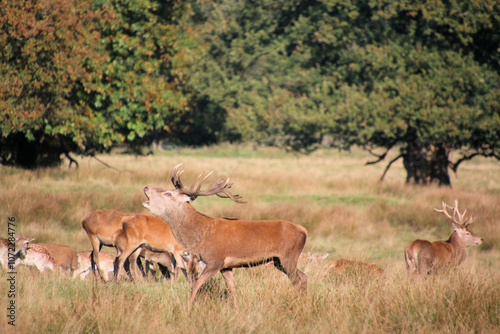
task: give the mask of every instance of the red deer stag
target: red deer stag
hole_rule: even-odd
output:
[[[416,240],[409,244],[405,249],[405,258],[408,271],[423,274],[431,274],[433,269],[447,265],[459,265],[466,259],[467,255],[466,247],[481,244],[483,240],[468,229],[468,227],[474,220],[473,216],[466,221],[464,221],[466,210],[461,214],[458,208],[458,201],[455,200],[455,207],[452,207],[442,202],[442,209],[434,209],[435,211],[444,213],[451,221],[454,232],[447,241],[440,241],[430,242],[426,240]],[[448,208],[453,210],[453,215],[447,212]]]
[[[229,198],[238,203],[243,203],[240,196],[231,194],[228,189],[232,186],[228,179],[224,180],[220,179],[205,190],[201,190],[202,185],[211,173],[204,177],[195,189],[196,184],[203,175],[198,176],[189,189],[183,187],[180,177],[183,172],[178,164],[171,172],[171,181],[176,189],[167,191],[162,189],[145,187],[144,191],[148,200],[143,203],[145,207],[170,225],[176,239],[194,256],[206,264],[203,271],[195,282],[189,300],[189,306],[192,306],[198,291],[203,284],[215,274],[220,271],[234,302],[236,302],[235,287],[232,269],[259,265],[267,263],[272,260],[275,267],[285,273],[299,291],[305,291],[307,287],[307,276],[297,268],[298,259],[307,239],[307,230],[302,226],[281,220],[256,221],[230,220],[222,218],[210,218],[196,211],[189,203],[199,196],[217,195],[223,198]]]
[[[127,216],[122,219],[122,230],[116,238],[116,247],[118,252],[116,268],[117,267],[116,277],[121,277],[126,276],[124,266],[125,260],[129,259],[130,265],[130,272],[135,281],[142,280],[142,275],[137,265],[137,259],[140,255],[143,247],[152,252],[163,252],[173,256],[175,260],[172,272],[174,282],[180,268],[186,269],[189,267],[184,261],[182,254],[187,250],[176,241],[169,225],[159,218],[151,215],[135,214],[137,215]]]
[[[115,240],[122,228],[122,223],[121,221],[123,217],[127,216],[127,214],[113,210],[96,210],[82,219],[82,226],[89,238],[92,246],[91,262],[91,266],[94,277],[96,280],[96,267],[102,280],[106,282],[99,260],[99,253],[103,245],[110,247],[115,247]]]

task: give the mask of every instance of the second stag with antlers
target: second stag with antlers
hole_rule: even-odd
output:
[[[455,207],[452,207],[442,202],[442,209],[434,209],[435,211],[444,213],[451,221],[454,232],[447,241],[440,241],[430,242],[426,240],[416,240],[409,244],[405,249],[405,258],[408,270],[412,272],[418,271],[421,274],[431,274],[433,269],[446,265],[458,265],[465,261],[467,254],[466,247],[481,244],[483,240],[467,228],[475,220],[472,216],[466,221],[464,221],[466,210],[461,214],[458,208],[458,201],[455,200]],[[448,209],[453,209],[453,214],[448,213]]]
[[[233,195],[229,190],[231,186],[229,179],[217,181],[205,190],[201,190],[202,185],[211,173],[207,175],[196,185],[203,173],[195,180],[189,190],[183,187],[180,177],[183,172],[178,164],[171,172],[171,180],[175,188],[174,190],[145,187],[144,191],[148,200],[143,203],[144,206],[171,226],[175,238],[195,256],[207,265],[194,284],[189,301],[189,306],[193,303],[199,289],[206,282],[217,272],[221,272],[232,298],[236,302],[235,287],[232,269],[260,265],[272,260],[275,267],[285,273],[299,291],[305,291],[307,286],[307,276],[297,268],[297,263],[307,239],[307,230],[302,226],[281,220],[252,221],[232,220],[221,218],[210,218],[194,209],[189,203],[199,196],[205,196],[216,195],[223,198],[229,198],[238,203],[244,203],[239,195]]]

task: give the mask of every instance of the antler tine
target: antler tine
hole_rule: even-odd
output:
[[[171,176],[172,182],[176,188],[180,190],[180,192],[191,197],[192,200],[199,196],[203,196],[216,195],[222,198],[229,198],[238,203],[247,203],[241,200],[242,197],[239,195],[234,195],[230,193],[228,189],[233,185],[230,182],[229,184],[230,178],[225,179],[220,179],[215,182],[205,190],[201,190],[203,184],[210,176],[214,172],[210,172],[206,176],[204,172],[200,174],[191,185],[189,190],[184,188],[180,179],[180,175],[184,172],[178,170],[181,165],[181,163],[173,168],[171,172]],[[199,183],[198,181],[203,177],[203,178]]]
[[[217,193],[216,195],[222,198],[229,198],[236,202],[237,203],[244,204],[248,202],[241,200],[242,196],[240,195],[234,195],[229,192],[228,188],[230,188],[230,186],[228,186],[222,190],[222,194],[223,193],[226,195],[222,195],[221,193]]]
[[[454,222],[462,226],[466,227],[467,225],[463,220],[465,215],[467,211],[465,208],[463,213],[460,213],[459,209],[458,208],[458,200],[456,200],[454,201],[455,207],[453,208],[454,212]],[[457,217],[458,215],[458,222],[455,218],[455,212]]]
[[[436,209],[436,208],[434,209],[435,211],[444,213],[447,217],[454,220],[454,218],[448,213],[447,208],[448,207],[449,207],[443,200],[442,203],[442,209]]]
[[[473,217],[471,216],[467,222],[465,224],[466,227],[473,223],[475,221],[475,217]]]
[[[200,187],[198,187],[196,194],[203,195],[211,195],[216,194],[222,191],[227,185],[230,179],[229,178],[224,181],[223,179],[219,179],[208,188],[207,189],[203,191],[199,191]]]
[[[464,218],[466,214],[467,210],[468,209],[464,209],[464,212],[462,213],[459,212],[458,207],[458,202],[459,201],[455,200],[455,207],[460,220],[460,223],[465,227],[469,226],[469,225],[475,221],[475,217],[473,217],[471,216],[468,220],[464,222]]]
[[[199,175],[192,184],[189,191],[191,192],[189,193],[193,193],[193,190],[195,194],[199,192],[201,188],[202,185],[213,172],[212,170],[211,172],[206,175],[200,183],[199,183],[197,188],[195,192],[194,189],[194,188],[199,179],[205,174],[204,172]]]
[[[461,226],[466,227],[472,223],[475,219],[474,217],[470,217],[468,220],[464,222],[464,218],[467,212],[467,209],[463,209],[465,210],[461,214],[458,208],[458,200],[453,201],[455,205],[454,207],[450,206],[443,202],[442,203],[442,209],[433,209],[438,212],[443,212],[448,218],[452,219],[454,223]],[[449,208],[453,210],[453,216],[452,216],[448,213],[447,208]]]
[[[180,189],[184,188],[180,179],[181,174],[184,172],[183,170],[179,171],[178,170],[182,164],[183,163],[180,163],[173,168],[170,174],[171,180],[175,188]]]

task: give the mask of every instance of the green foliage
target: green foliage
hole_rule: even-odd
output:
[[[175,136],[189,132],[193,121],[190,93],[183,90],[183,68],[186,64],[183,49],[190,45],[190,31],[182,28],[185,13],[189,12],[189,4],[181,1],[156,2],[147,0],[130,2],[109,0],[76,2],[40,0],[31,2],[10,2],[1,6],[0,37],[0,72],[4,79],[0,85],[1,131],[0,162],[32,168],[39,165],[54,165],[60,163],[60,154],[65,153],[69,158],[69,153],[93,154],[97,151],[107,150],[116,144],[125,143],[133,147],[150,143],[157,136]]]
[[[116,20],[110,24],[102,27],[102,40],[110,58],[105,68],[99,94],[95,97],[94,108],[103,114],[114,131],[122,136],[123,140],[133,143],[145,137],[152,138],[159,134],[182,132],[185,125],[183,121],[189,108],[187,99],[181,91],[182,85],[182,73],[178,73],[182,50],[178,45],[180,39],[189,39],[188,32],[181,32],[170,17],[185,10],[177,1],[167,2],[163,8],[156,2],[147,0],[130,2],[126,1],[102,1],[114,9]]]
[[[413,146],[430,152],[434,146],[446,145],[447,149],[462,150],[464,160],[478,154],[500,158],[497,152],[500,144],[499,72],[498,57],[500,38],[498,31],[500,12],[497,2],[486,0],[474,3],[434,1],[416,4],[412,2],[364,1],[222,1],[197,7],[203,18],[196,27],[203,40],[208,57],[198,59],[190,76],[191,84],[228,112],[227,131],[239,135],[242,139],[307,152],[323,146],[335,146],[343,148],[360,145],[370,150],[379,146],[387,150],[400,145],[403,156]]]
[[[199,144],[220,141],[242,141],[275,146],[307,153],[322,147],[348,148],[358,144],[383,160],[390,149],[398,147],[407,167],[420,169],[433,163],[426,158],[442,150],[440,166],[440,180],[447,178],[448,152],[459,150],[461,154],[453,164],[455,171],[461,162],[477,155],[499,157],[500,131],[499,91],[500,7],[492,0],[475,2],[457,1],[394,2],[385,0],[297,1],[205,1],[103,0],[79,3],[41,0],[27,3],[9,3],[2,7],[0,71],[5,79],[0,85],[1,121],[1,163],[17,164],[26,150],[36,159],[30,165],[40,164],[39,150],[45,153],[47,161],[58,161],[59,154],[73,152],[90,154],[124,143],[136,151],[156,139],[166,138],[175,143]],[[386,152],[375,154],[377,147]]]
[[[52,147],[57,151],[56,158],[71,145],[75,149],[83,149],[87,144],[109,147],[116,138],[103,126],[101,117],[93,113],[88,102],[89,96],[98,89],[103,69],[102,65],[108,58],[100,44],[98,26],[111,20],[110,12],[104,8],[100,9],[92,8],[88,2],[71,3],[66,1],[36,1],[34,2],[3,2],[0,11],[0,70],[2,78],[0,85],[0,126],[2,137],[0,148],[2,164],[11,160],[30,166],[44,161],[33,161],[36,149]],[[28,150],[28,156],[23,158],[20,152],[15,150],[16,146],[21,150]],[[51,152],[45,157],[51,160]]]

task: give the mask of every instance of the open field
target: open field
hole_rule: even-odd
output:
[[[6,237],[8,217],[16,217],[16,234],[36,238],[36,242],[53,242],[72,246],[78,251],[92,249],[79,221],[92,210],[108,208],[131,213],[150,213],[142,207],[144,185],[172,188],[169,178],[170,168],[179,163],[184,163],[183,179],[187,186],[201,172],[214,170],[213,180],[229,176],[234,184],[232,191],[249,202],[243,205],[213,196],[198,199],[192,203],[197,210],[213,217],[236,217],[246,219],[284,219],[303,225],[310,235],[304,251],[330,254],[325,261],[346,258],[378,264],[385,271],[380,275],[369,275],[360,271],[337,274],[325,272],[320,266],[302,264],[298,267],[308,275],[308,295],[302,299],[296,295],[287,277],[270,266],[234,270],[239,304],[235,307],[227,296],[221,275],[217,275],[207,284],[190,313],[186,308],[191,286],[181,277],[175,285],[165,282],[99,284],[96,288],[91,282],[62,278],[52,273],[40,274],[21,266],[16,276],[16,327],[9,326],[6,321],[9,285],[7,274],[0,269],[0,305],[3,313],[0,323],[0,332],[108,333],[113,332],[220,333],[409,333],[492,333],[500,331],[500,164],[494,160],[476,159],[462,164],[457,175],[451,178],[453,188],[404,186],[405,173],[400,163],[393,166],[382,183],[378,181],[386,165],[364,165],[371,157],[365,152],[320,151],[308,156],[299,156],[272,149],[253,150],[245,147],[221,146],[199,149],[184,149],[168,151],[145,157],[118,155],[99,155],[112,169],[91,158],[78,159],[79,169],[65,167],[33,171],[0,167],[0,217],[3,221],[0,236]],[[443,215],[433,211],[443,200],[450,204],[455,200],[477,218],[470,228],[485,240],[481,246],[469,248],[469,257],[462,266],[428,278],[409,277],[405,268],[403,248],[414,239],[443,240],[451,236],[452,228]]]

